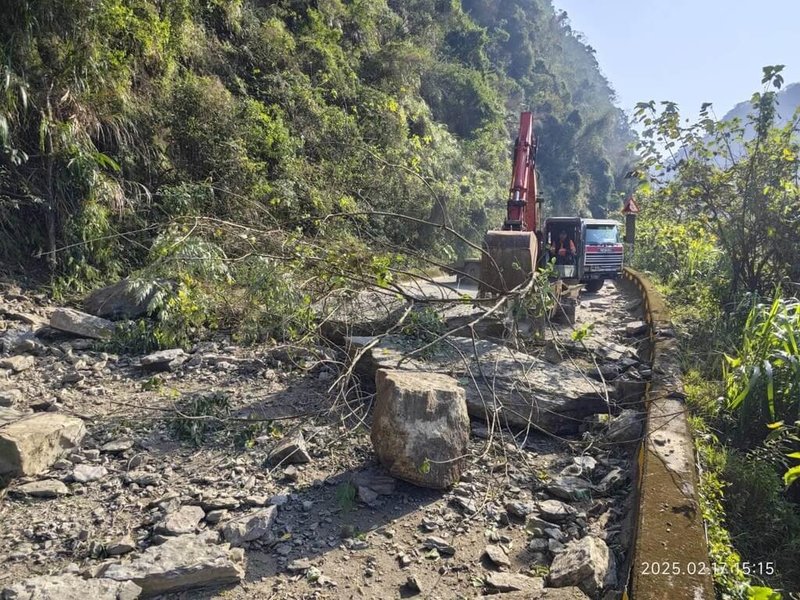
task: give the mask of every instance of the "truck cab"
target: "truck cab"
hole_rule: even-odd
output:
[[[544,263],[555,259],[555,269],[559,279],[574,280],[584,284],[589,292],[599,291],[606,279],[616,279],[621,276],[623,265],[623,246],[620,236],[620,224],[614,220],[567,217],[555,217],[546,219],[541,238],[541,256]],[[566,232],[567,239],[574,244],[575,252],[573,257],[570,252],[559,252],[556,248],[559,244],[561,231]]]

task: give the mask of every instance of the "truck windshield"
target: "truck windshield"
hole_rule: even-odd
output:
[[[604,244],[619,243],[618,230],[616,226],[603,226],[599,227],[587,228],[585,234],[585,242],[588,244]]]

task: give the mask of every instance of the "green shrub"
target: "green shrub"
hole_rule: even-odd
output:
[[[224,420],[230,415],[230,399],[227,393],[219,392],[192,394],[176,403],[176,412],[169,420],[169,428],[177,438],[191,443],[198,446],[205,442],[210,434],[224,428],[225,424]]]
[[[773,562],[777,576],[764,578],[772,587],[793,590],[800,590],[800,563],[797,559],[800,554],[800,507],[786,499],[782,478],[771,463],[760,460],[752,453],[746,455],[730,452],[723,475],[728,484],[723,500],[727,517],[727,524],[733,543],[746,561],[758,563]]]

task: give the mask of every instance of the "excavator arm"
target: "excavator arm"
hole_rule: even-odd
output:
[[[520,118],[519,132],[515,144],[511,187],[507,207],[507,217],[501,229],[508,231],[536,231],[538,226],[536,176],[536,166],[535,162],[536,148],[536,141],[533,131],[533,116],[531,112],[522,112]]]
[[[509,291],[522,284],[531,277],[534,272],[538,254],[538,242],[536,234],[538,223],[535,160],[536,143],[533,131],[533,116],[531,112],[522,112],[520,119],[519,132],[515,143],[511,186],[507,206],[507,214],[501,230],[489,230],[484,238],[479,289],[479,296],[492,295]]]

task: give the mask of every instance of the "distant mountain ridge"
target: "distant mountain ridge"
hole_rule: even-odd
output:
[[[777,93],[777,116],[775,125],[778,126],[786,125],[800,106],[800,83],[792,83]],[[752,110],[752,104],[749,100],[738,103],[722,117],[722,121],[729,121],[735,118],[741,118],[742,122],[746,122],[747,116]]]

